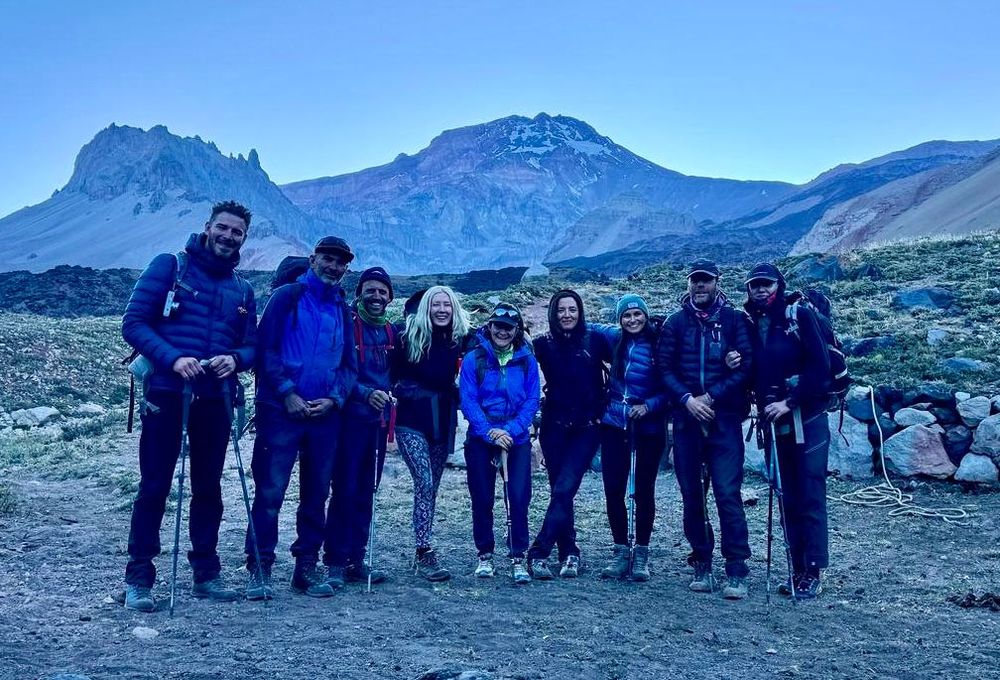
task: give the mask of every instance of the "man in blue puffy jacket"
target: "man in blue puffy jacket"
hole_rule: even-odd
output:
[[[357,366],[350,338],[352,319],[340,282],[354,256],[345,240],[331,236],[320,239],[309,259],[309,268],[294,282],[277,288],[265,307],[258,331],[256,410],[257,436],[251,465],[256,488],[252,511],[261,563],[257,569],[249,529],[246,540],[247,568],[250,574],[246,591],[247,599],[267,599],[272,596],[271,573],[278,536],[278,517],[296,459],[299,463],[299,504],[296,517],[297,538],[290,548],[296,562],[291,584],[293,590],[313,597],[328,597],[334,592],[317,564],[325,527],[325,505],[330,486],[342,421],[341,411],[356,382]]]
[[[357,300],[353,306],[352,345],[358,364],[358,378],[343,411],[350,425],[342,429],[333,477],[332,494],[328,508],[323,562],[328,566],[327,582],[336,589],[346,582],[383,582],[386,574],[366,564],[365,557],[372,516],[376,478],[381,479],[393,409],[390,393],[390,354],[394,346],[396,333],[387,317],[387,307],[393,298],[392,281],[382,267],[373,267],[362,272],[355,293]]]
[[[221,564],[216,550],[222,513],[221,477],[229,439],[236,374],[252,367],[255,359],[256,310],[252,288],[235,274],[252,214],[243,206],[231,201],[215,205],[203,233],[191,235],[182,253],[157,255],[138,279],[123,316],[122,336],[151,366],[143,402],[139,458],[141,480],[132,513],[126,572],[126,608],[150,612],[156,607],[151,593],[156,574],[153,558],[160,553],[159,531],[181,446],[183,403],[190,398],[188,427],[191,489],[189,528],[192,547],[187,556],[193,571],[193,596],[221,601],[236,600],[237,592],[226,587],[220,578]]]

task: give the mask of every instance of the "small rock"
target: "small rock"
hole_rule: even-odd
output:
[[[959,481],[989,484],[996,483],[1000,474],[997,467],[989,457],[977,454],[969,454],[964,457],[955,475],[955,479]]]
[[[914,425],[906,428],[886,440],[883,449],[883,455],[890,469],[903,476],[925,475],[944,480],[954,474],[957,469],[948,456],[943,444],[939,426]]]
[[[963,423],[971,428],[975,428],[986,418],[990,415],[991,405],[989,398],[981,396],[961,400],[956,407]]]
[[[759,494],[756,489],[748,488],[743,488],[741,491],[741,497],[744,506],[756,506],[759,500]]]
[[[957,404],[958,403],[969,399],[973,396],[969,393],[960,391],[955,393],[954,397]]]
[[[89,676],[73,673],[60,673],[50,676],[49,680],[90,680]]]
[[[15,411],[10,414],[11,419],[15,427],[28,428],[36,427],[47,424],[59,418],[61,414],[57,409],[50,407],[35,407],[28,409],[23,409]]]
[[[926,309],[947,309],[955,301],[955,295],[949,290],[939,287],[920,287],[897,292],[892,299],[891,306],[897,309],[909,310],[921,308]]]
[[[952,357],[938,363],[939,368],[943,370],[959,373],[970,372],[987,372],[993,370],[993,364],[989,362],[963,357]]]
[[[935,423],[937,420],[935,416],[929,412],[907,407],[897,411],[894,417],[894,421],[901,427],[908,427],[916,425],[929,425]]]
[[[159,632],[155,629],[142,626],[136,626],[132,632],[135,637],[141,640],[151,640],[158,636]]]
[[[930,328],[927,332],[927,340],[928,345],[933,346],[939,345],[946,340],[949,334],[947,330],[939,328]]]
[[[78,416],[98,416],[106,414],[106,409],[102,406],[95,403],[89,402],[80,405],[75,409],[74,414]]]

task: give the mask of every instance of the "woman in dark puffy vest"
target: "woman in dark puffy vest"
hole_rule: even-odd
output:
[[[543,523],[528,553],[532,574],[535,579],[549,579],[554,575],[547,561],[554,547],[558,547],[559,575],[564,578],[577,577],[581,552],[577,544],[574,516],[574,500],[584,476],[599,446],[600,423],[606,403],[605,362],[610,362],[611,348],[606,338],[586,323],[582,298],[573,290],[561,290],[551,298],[548,309],[549,332],[534,341],[535,355],[545,378],[541,425],[539,436],[550,486],[550,499]]]
[[[745,306],[754,327],[751,337],[753,345],[752,383],[758,410],[765,427],[765,448],[770,451],[773,430],[784,497],[784,517],[794,573],[777,591],[803,599],[815,598],[821,591],[820,572],[829,565],[826,493],[826,476],[830,439],[827,409],[830,399],[830,361],[826,343],[822,336],[816,314],[806,305],[790,306],[784,276],[772,263],[762,263],[753,268],[746,278],[747,299]]]
[[[656,333],[649,321],[649,312],[645,302],[639,295],[627,294],[617,304],[618,327],[596,326],[613,348],[607,403],[601,426],[601,461],[608,517],[614,542],[613,561],[600,573],[603,578],[623,578],[631,574],[634,581],[649,580],[648,556],[655,511],[655,482],[666,440],[665,421],[666,400],[655,361]],[[632,447],[636,450],[635,489],[635,526],[634,547],[630,542],[626,500]]]

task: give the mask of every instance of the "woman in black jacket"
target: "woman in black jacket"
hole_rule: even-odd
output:
[[[754,361],[752,366],[753,386],[759,414],[765,426],[765,444],[769,452],[773,432],[784,497],[784,519],[794,572],[778,591],[804,599],[815,598],[821,591],[820,571],[828,566],[828,539],[826,493],[826,476],[830,437],[827,410],[830,399],[830,358],[816,315],[808,306],[794,304],[795,298],[787,295],[784,276],[772,263],[762,263],[753,268],[746,278],[747,298],[745,307],[753,324]]]
[[[550,579],[554,576],[547,561],[554,546],[558,549],[561,578],[577,577],[580,563],[580,550],[576,542],[574,499],[599,444],[599,425],[605,406],[605,361],[610,362],[610,346],[603,335],[587,327],[582,300],[574,290],[561,290],[551,298],[548,309],[549,332],[534,341],[535,355],[545,377],[544,398],[539,438],[544,456],[550,488],[550,499],[542,526],[527,555],[535,579]]]
[[[413,524],[416,542],[415,572],[430,581],[442,581],[450,578],[450,572],[441,565],[431,545],[431,540],[437,493],[445,463],[454,446],[457,418],[458,397],[456,384],[460,363],[472,334],[469,319],[453,290],[445,286],[433,286],[424,293],[412,314],[407,315],[405,327],[393,352],[391,372],[395,396],[398,400],[396,430],[399,451],[412,474],[414,489]]]

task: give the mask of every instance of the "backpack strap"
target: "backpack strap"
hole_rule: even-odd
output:
[[[361,317],[357,314],[353,314],[354,324],[354,332],[355,348],[359,353],[359,359],[362,364],[365,362],[365,347],[363,337],[363,331]]]
[[[798,310],[801,302],[801,298],[797,298],[793,303],[786,306],[785,313],[785,317],[787,324],[786,329],[786,333],[795,336],[797,340],[801,340],[798,322]]]

